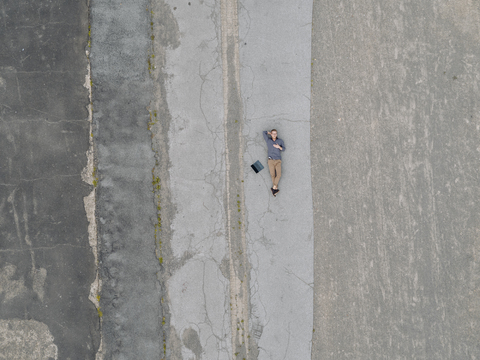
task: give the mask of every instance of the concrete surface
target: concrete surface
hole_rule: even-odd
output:
[[[161,268],[155,253],[154,225],[157,217],[152,192],[152,168],[156,165],[148,129],[149,115],[147,108],[153,96],[153,89],[148,70],[148,50],[150,45],[148,1],[124,2],[96,1],[91,4],[91,57],[93,92],[93,109],[94,135],[98,167],[97,210],[100,267],[102,282],[100,305],[102,316],[103,359],[155,359],[162,353],[161,328],[161,289],[157,281],[157,273]]]
[[[38,322],[34,320],[26,320],[13,319],[9,320],[0,320],[0,359],[58,359],[58,347],[54,343],[54,338],[51,334],[46,324]]]
[[[315,1],[311,1],[159,0],[30,3],[22,0],[1,2],[0,101],[0,359],[170,359],[480,359],[480,315],[478,281],[479,221],[478,188],[479,151],[480,9],[471,0],[416,2],[405,1]],[[249,166],[258,159],[266,166],[266,148],[261,132],[275,127],[286,144],[278,197],[271,197],[268,168],[256,175]]]
[[[0,358],[12,360],[21,359],[93,359],[99,344],[99,319],[95,307],[88,299],[90,287],[95,275],[94,257],[89,244],[88,223],[84,207],[84,197],[90,193],[93,187],[82,180],[81,174],[87,163],[86,152],[89,146],[88,92],[84,85],[87,72],[87,58],[85,52],[88,36],[88,7],[86,2],[73,2],[55,1],[38,3],[21,1],[1,1],[0,8],[0,158],[0,331],[2,339],[0,343]]]
[[[313,14],[313,69],[311,146],[315,229],[315,315],[312,359],[479,359],[480,312],[479,301],[479,168],[480,52],[478,47],[480,16],[478,3],[466,1],[316,1]]]
[[[250,281],[251,323],[252,335],[258,343],[258,359],[310,359],[313,322],[313,227],[310,164],[310,79],[311,19],[312,3],[308,1],[289,1],[274,2],[242,1],[239,13],[241,84],[244,113],[244,134],[246,145],[244,154],[247,233],[247,250],[251,266]],[[280,192],[275,199],[269,190],[272,185],[267,163],[267,149],[261,131],[277,128],[278,136],[284,140],[286,149],[282,154],[282,175],[279,185]],[[249,165],[259,159],[266,168],[256,175]]]
[[[311,351],[313,258],[312,216],[309,162],[309,121],[311,5],[287,2],[271,6],[242,2],[239,13],[240,21],[236,24],[237,2],[206,2],[182,6],[171,3],[181,36],[179,46],[166,52],[166,99],[172,120],[168,136],[169,182],[176,213],[172,223],[172,259],[165,261],[173,273],[167,283],[172,328],[183,341],[181,353],[184,360],[191,357],[208,359],[251,358],[308,357]],[[275,126],[292,141],[291,150],[285,155],[284,196],[272,200],[267,170],[255,176],[249,165],[259,157],[266,165],[266,149],[261,131]],[[300,14],[288,28],[283,28],[279,19],[290,20],[287,15],[300,9]],[[195,335],[198,353],[185,341],[185,332]],[[270,22],[262,21],[269,10],[278,13]],[[186,259],[179,269],[172,267],[176,259]],[[286,57],[282,50],[294,45],[296,49]],[[284,100],[279,107],[275,100],[280,96]],[[240,50],[234,49],[240,35]],[[268,47],[262,42],[269,38]]]
[[[166,102],[172,118],[168,133],[168,158],[171,163],[168,173],[172,202],[176,210],[171,221],[171,255],[164,258],[171,275],[166,281],[171,315],[170,328],[181,341],[181,358],[199,358],[224,359],[231,359],[231,339],[229,310],[229,275],[222,266],[228,258],[228,250],[225,234],[225,211],[223,198],[225,189],[225,168],[221,56],[220,49],[219,4],[211,1],[178,4],[168,0],[167,4],[171,9],[178,25],[179,45],[175,48],[167,48],[164,71],[166,75]],[[155,140],[160,142],[164,139],[157,136]],[[184,259],[179,264],[177,259]]]
[[[276,51],[267,61],[255,62],[255,52],[263,45],[256,40],[271,36],[265,32],[274,24],[261,24],[268,9],[254,4],[240,5],[242,20],[238,21],[238,4],[234,1],[213,2],[117,4],[98,2],[92,3],[92,65],[94,118],[99,180],[97,207],[101,245],[103,336],[106,358],[139,356],[148,358],[158,351],[162,358],[249,358],[266,358],[309,354],[312,325],[312,234],[309,160],[309,122],[310,7],[294,3],[286,10],[280,4],[274,9],[287,20],[288,13],[300,7],[301,13],[290,28],[280,31],[264,50],[266,54]],[[286,141],[292,141],[284,176],[285,196],[276,206],[269,197],[268,175],[265,171],[257,177],[251,177],[251,156],[260,156],[265,163],[266,152],[261,132],[265,126],[285,128]],[[266,87],[289,99],[269,116],[275,105]],[[238,47],[239,33],[243,41],[251,40],[253,52],[242,55]],[[282,49],[296,43],[294,52],[279,62]],[[252,91],[264,93],[267,101],[260,97],[254,102],[247,100]],[[140,332],[150,338],[148,346],[140,346],[142,339],[131,336]],[[269,217],[258,224],[255,220],[269,206]],[[290,123],[305,130],[288,136]],[[290,74],[279,82],[274,80],[279,72]],[[250,26],[261,35],[247,38]],[[274,252],[270,243],[278,237],[283,233]],[[292,174],[301,173],[296,190]],[[247,22],[247,12],[259,13]],[[278,271],[277,281],[267,281]],[[287,256],[296,247],[297,257]],[[259,80],[252,86],[252,74]],[[247,67],[241,68],[241,55]],[[253,211],[247,212],[248,201]],[[254,201],[260,189],[262,195]],[[265,68],[271,69],[269,78]]]

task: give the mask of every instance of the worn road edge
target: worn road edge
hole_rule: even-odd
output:
[[[242,126],[243,122],[243,110],[240,88],[240,70],[238,40],[238,5],[236,0],[221,0],[221,23],[222,45],[224,114],[225,128],[226,191],[225,200],[227,219],[227,238],[229,247],[230,273],[230,307],[233,359],[257,359],[257,351],[249,334],[249,272],[250,268],[247,257],[245,229],[245,215],[243,173],[243,152],[244,146]]]

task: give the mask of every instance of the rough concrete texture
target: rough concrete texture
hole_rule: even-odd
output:
[[[101,304],[106,357],[150,356],[157,350],[162,358],[265,358],[290,355],[307,356],[310,352],[313,260],[309,161],[301,153],[308,153],[310,7],[294,3],[289,9],[275,8],[285,17],[300,6],[301,14],[291,27],[279,33],[264,52],[280,54],[282,48],[296,44],[296,50],[281,64],[273,55],[266,62],[254,62],[254,52],[243,57],[248,66],[247,81],[241,80],[241,65],[238,44],[239,29],[245,36],[252,25],[237,19],[238,4],[234,1],[181,3],[174,2],[128,5],[95,2],[92,7],[92,64],[94,116],[99,182],[97,201],[103,280]],[[290,125],[303,126],[304,131],[283,138],[292,142],[283,183],[292,188],[276,206],[271,203],[267,173],[247,179],[243,172],[249,173],[252,154],[265,161],[266,154],[261,132],[265,126],[278,126],[281,133],[283,124],[286,136]],[[240,16],[252,12],[260,15],[250,18],[261,39],[269,36],[266,32],[273,24],[260,25],[268,9],[252,3]],[[279,110],[270,96],[245,103],[253,89],[261,93],[271,84],[286,101]],[[151,349],[139,348],[141,337],[134,338],[131,334],[140,332],[151,339]],[[249,129],[244,131],[244,110],[254,103],[259,111],[249,111]],[[267,84],[285,71],[289,73],[284,82]],[[259,225],[256,220],[268,207],[270,216]],[[301,173],[299,189],[294,190],[293,181],[295,173]],[[254,272],[255,294],[251,297],[250,275]],[[254,35],[251,49],[263,46]],[[246,201],[251,201],[252,214],[246,212]],[[293,247],[297,247],[297,257],[288,257]],[[257,349],[263,332],[263,353]],[[260,79],[252,88],[252,74]],[[275,240],[279,243],[275,251],[269,244]],[[259,180],[263,190],[257,200]],[[263,68],[269,68],[272,74],[269,78]],[[253,249],[247,249],[247,238]],[[285,219],[283,226],[275,223]],[[246,148],[245,139],[252,143]],[[245,82],[247,91],[241,91]]]
[[[244,133],[246,145],[244,154],[248,252],[251,266],[250,295],[252,336],[257,340],[259,349],[258,359],[310,359],[313,312],[313,229],[310,164],[310,97],[311,1],[288,1],[272,2],[242,1],[239,12],[241,79],[241,85],[244,108]],[[261,131],[276,128],[279,137],[285,141],[286,151],[282,153],[282,175],[279,185],[280,193],[274,199],[269,189],[272,185],[267,163],[267,149]],[[256,175],[249,166],[258,159],[266,168]]]
[[[125,2],[95,1],[91,7],[91,58],[93,89],[93,120],[95,127],[94,135],[97,154],[99,184],[97,190],[97,208],[100,268],[102,280],[100,306],[102,313],[103,359],[156,359],[163,351],[161,336],[161,289],[157,281],[157,273],[161,268],[155,253],[154,225],[157,218],[153,199],[152,170],[155,164],[148,127],[149,117],[148,107],[154,93],[148,70],[148,51],[150,47],[150,14],[148,1]]]
[[[472,0],[392,1],[316,1],[312,1],[288,0],[271,2],[224,0],[113,0],[30,2],[19,0],[0,3],[0,192],[0,359],[170,359],[294,359],[480,359],[479,253],[479,153],[480,9]],[[250,167],[256,159],[267,165],[263,130],[277,129],[286,146],[278,197],[271,197],[268,167],[256,175]],[[91,81],[85,48],[91,50]],[[92,93],[93,114],[86,110]]]
[[[243,163],[243,155],[245,147],[243,133],[243,105],[241,95],[239,50],[238,41],[238,4],[236,0],[225,0],[220,2],[221,6],[221,27],[223,94],[224,109],[225,161],[225,199],[224,203],[226,211],[226,235],[229,252],[228,260],[230,281],[230,320],[233,357],[237,359],[252,359],[257,357],[258,351],[254,340],[250,335],[250,265],[248,261],[246,238],[245,209],[245,195]]]
[[[166,75],[166,99],[172,120],[168,135],[168,157],[171,162],[169,171],[170,189],[176,212],[172,219],[171,256],[166,261],[172,274],[167,283],[172,326],[182,340],[181,358],[199,357],[202,353],[205,358],[230,359],[230,331],[228,275],[221,272],[222,259],[229,256],[225,236],[225,212],[223,199],[225,172],[221,53],[220,55],[219,3],[206,1],[202,4],[168,2],[178,25],[180,36],[178,48],[167,50],[164,71]],[[182,258],[187,261],[174,261]]]
[[[10,360],[13,359],[32,359],[45,360],[58,359],[58,348],[54,343],[54,339],[47,326],[43,323],[38,322],[34,320],[25,320],[14,319],[10,320],[0,320],[0,359]]]
[[[171,311],[171,324],[183,341],[181,358],[237,358],[309,357],[312,327],[312,307],[313,249],[309,160],[302,155],[309,152],[310,26],[311,5],[291,4],[277,4],[272,11],[279,11],[286,18],[291,11],[300,9],[301,13],[290,28],[272,27],[273,23],[262,23],[268,8],[253,3],[240,5],[241,22],[236,19],[237,2],[208,2],[178,5],[172,1],[171,6],[181,34],[179,46],[167,51],[165,67],[168,108],[173,119],[168,136],[170,169],[169,182],[176,213],[172,223],[173,233],[171,243],[173,259],[188,259],[181,268],[170,270],[174,273],[168,281],[169,307]],[[250,167],[253,157],[261,158],[265,164],[266,150],[261,132],[267,126],[285,129],[286,141],[292,140],[291,152],[284,158],[288,166],[283,182],[286,189],[291,188],[277,206],[269,196],[269,174],[265,171],[255,177]],[[243,41],[251,42],[251,52],[240,53],[242,63],[235,48],[238,30]],[[282,49],[293,45],[297,48],[289,57],[282,56]],[[201,345],[201,352],[196,354],[188,340],[195,333],[196,350]],[[254,57],[260,48],[269,55],[267,60]],[[274,100],[277,94],[287,100],[279,107]],[[290,126],[303,126],[304,131],[290,132]],[[267,48],[261,41],[275,33]],[[248,208],[248,220],[245,225],[245,201]],[[278,81],[278,73],[290,74]],[[292,247],[296,247],[296,257],[291,257]],[[292,180],[300,173],[296,187]],[[247,101],[254,91],[255,101]],[[251,275],[255,281],[248,287]],[[243,115],[244,109],[250,109],[247,115]],[[252,27],[251,38],[246,35]],[[252,76],[259,80],[252,84]],[[248,124],[248,129],[243,131],[244,124]]]
[[[0,6],[0,152],[0,308],[2,340],[0,356],[7,359],[77,359],[94,358],[99,341],[99,324],[97,312],[88,297],[95,270],[94,258],[89,243],[87,228],[88,224],[82,200],[93,187],[82,181],[81,174],[87,162],[86,152],[89,146],[88,93],[83,86],[87,72],[87,58],[85,52],[88,36],[88,6],[86,2],[53,1],[49,2],[3,1]]]
[[[480,92],[479,7],[475,2],[437,0],[428,2],[355,0],[351,1],[315,1],[313,22],[312,161],[315,231],[315,310],[313,359],[480,359],[479,259],[480,233],[479,176]]]

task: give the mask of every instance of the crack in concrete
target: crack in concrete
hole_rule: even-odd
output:
[[[286,344],[285,354],[283,358],[283,360],[285,360],[287,356],[288,352],[288,350],[290,343],[291,332],[290,331],[290,323],[288,323],[287,334],[288,332],[287,346]]]
[[[48,124],[55,124],[55,125],[59,124],[63,122],[80,123],[88,122],[84,119],[60,119],[56,121],[48,121],[48,118],[46,119],[39,118],[41,119],[18,119],[20,120],[15,119],[15,123],[41,122],[45,122]],[[9,120],[6,120],[2,118],[0,118],[0,122],[5,123],[10,123],[13,121]],[[4,106],[10,108],[8,109],[12,109],[10,107],[4,104],[0,104],[0,106]],[[48,113],[43,113],[46,114]]]
[[[35,256],[32,250],[33,245],[31,241],[29,236],[28,225],[28,216],[27,209],[26,196],[23,192],[23,200],[24,204],[23,209],[23,218],[25,234],[24,240],[28,247],[27,251],[29,251],[31,256],[32,268],[32,274],[36,273],[35,272]],[[20,228],[20,221],[16,206],[15,205],[15,195],[17,188],[8,196],[7,201],[11,204],[12,208],[16,227],[17,235],[20,241],[22,240],[22,236]]]
[[[285,267],[284,268],[285,272],[289,275],[291,275],[295,277],[306,285],[312,289],[313,289],[313,283],[308,283],[304,280],[298,276],[291,270]]]
[[[53,180],[57,178],[70,177],[74,177],[81,176],[81,174],[73,174],[71,175],[57,175],[53,177],[43,178],[25,179],[18,179],[19,182],[28,182],[42,180]],[[16,186],[19,184],[0,183],[0,186]]]
[[[96,187],[98,180],[96,173],[95,158],[95,147],[93,135],[94,130],[93,125],[92,80],[91,76],[90,47],[91,42],[90,21],[90,17],[88,21],[88,47],[85,52],[87,63],[87,72],[83,86],[87,89],[89,102],[87,106],[88,113],[89,139],[89,149],[86,151],[87,163],[81,174],[82,180],[88,184],[93,185],[93,188],[89,195],[84,197],[84,206],[88,222],[88,230],[89,244],[94,255],[95,273],[95,277],[91,284],[88,298],[94,305],[99,316],[100,343],[95,356],[95,360],[103,360],[104,355],[103,336],[102,328],[103,324],[102,312],[100,309],[100,294],[102,286],[102,282],[100,278],[98,252],[98,239],[96,211]],[[44,120],[49,124],[55,123],[47,120]],[[88,0],[88,6],[90,6],[90,0]],[[70,122],[75,122],[80,120],[73,120]],[[61,122],[66,120],[58,120]]]
[[[53,250],[57,248],[57,247],[64,246],[82,249],[86,248],[81,246],[69,244],[57,244],[57,245],[49,247],[30,247],[27,249],[0,249],[0,253],[5,252],[22,252],[26,251],[45,250]]]
[[[44,71],[15,71],[16,74],[44,74],[57,73],[62,74],[66,73],[75,74],[82,74],[83,76],[84,72],[82,71],[64,71],[56,70],[58,71],[52,70],[48,70]],[[12,72],[6,71],[0,71],[0,73],[7,74]],[[30,55],[29,56],[19,61],[23,61],[27,59]]]

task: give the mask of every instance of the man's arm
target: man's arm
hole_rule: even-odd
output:
[[[279,150],[284,151],[285,151],[286,148],[284,143],[282,139],[281,141],[281,145],[280,143],[281,149]]]
[[[268,142],[268,131],[263,131],[263,136],[266,142],[267,140]]]

